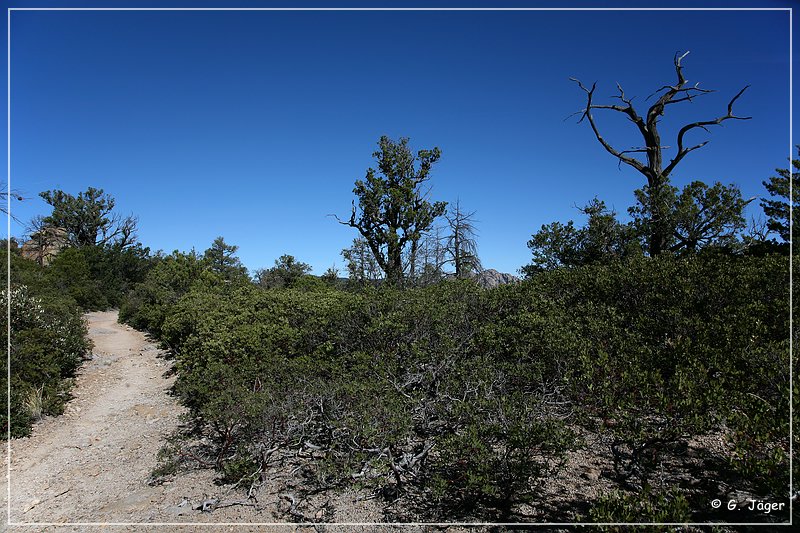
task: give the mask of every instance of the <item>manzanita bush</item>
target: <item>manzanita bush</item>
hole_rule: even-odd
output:
[[[263,470],[274,450],[293,450],[306,459],[308,490],[325,490],[354,485],[390,500],[403,499],[414,516],[442,519],[472,518],[511,521],[522,504],[535,502],[542,481],[561,472],[567,452],[582,445],[576,430],[601,431],[614,465],[614,479],[626,494],[648,495],[635,510],[624,496],[609,495],[598,501],[590,516],[611,522],[635,511],[655,518],[705,516],[710,495],[686,489],[658,474],[689,438],[715,432],[727,439],[728,455],[719,458],[717,474],[740,480],[753,494],[775,498],[788,497],[788,301],[788,260],[785,256],[745,257],[701,253],[687,258],[662,257],[543,272],[519,284],[484,291],[467,279],[416,289],[367,288],[353,293],[318,284],[301,289],[264,289],[247,282],[230,282],[196,267],[185,257],[168,258],[155,267],[124,306],[123,316],[132,324],[152,331],[173,351],[178,378],[174,390],[190,412],[189,430],[165,454],[165,463],[198,465],[218,469],[222,481],[234,483]]]

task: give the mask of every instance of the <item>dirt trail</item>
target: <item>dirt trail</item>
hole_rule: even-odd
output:
[[[147,518],[157,491],[146,484],[149,471],[153,468],[163,436],[175,428],[181,408],[165,393],[172,381],[163,377],[168,364],[158,357],[160,351],[140,333],[117,323],[117,312],[88,313],[89,335],[94,344],[93,359],[84,365],[78,377],[72,400],[61,417],[49,417],[34,426],[32,436],[11,442],[11,522],[59,522],[136,521]]]
[[[177,428],[182,409],[167,392],[174,379],[163,377],[170,364],[160,357],[161,351],[140,332],[117,322],[117,312],[87,313],[90,337],[94,344],[93,357],[80,370],[71,399],[63,416],[48,417],[33,426],[32,436],[11,441],[11,525],[8,529],[24,531],[96,530],[103,523],[146,523],[155,525],[143,529],[165,531],[208,531],[207,527],[176,524],[181,523],[258,523],[287,521],[278,511],[281,494],[267,483],[260,493],[258,507],[234,505],[206,513],[192,508],[210,497],[223,501],[241,499],[241,495],[213,483],[214,473],[206,470],[179,475],[174,481],[154,486],[148,484],[150,474],[157,463],[157,454],[166,436]],[[337,515],[337,521],[360,522],[381,521],[373,506],[350,504]],[[0,528],[6,525],[6,490],[3,486]],[[264,531],[264,527],[229,527],[224,529]],[[114,527],[142,531],[142,526]],[[6,456],[3,452],[2,469],[6,469]],[[287,532],[287,527],[270,528]]]

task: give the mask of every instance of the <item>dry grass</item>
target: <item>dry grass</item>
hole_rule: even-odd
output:
[[[43,414],[43,390],[44,386],[43,384],[40,388],[31,387],[30,389],[23,399],[23,407],[30,417],[35,421],[41,419]]]

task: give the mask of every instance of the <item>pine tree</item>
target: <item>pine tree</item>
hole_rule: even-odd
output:
[[[241,263],[240,259],[236,255],[239,246],[226,244],[222,236],[218,236],[213,242],[211,247],[204,252],[204,259],[208,262],[210,270],[229,280],[239,277],[247,275],[247,270]]]
[[[767,181],[762,182],[770,194],[774,199],[769,200],[765,198],[762,199],[761,205],[767,218],[767,226],[769,230],[777,233],[783,241],[788,242],[791,234],[792,242],[797,243],[800,232],[798,228],[798,217],[800,213],[800,172],[800,160],[794,158],[791,162],[795,172],[791,172],[787,169],[775,169],[779,176],[773,176]],[[792,187],[792,227],[790,232],[790,218],[789,214],[790,204],[789,200],[790,194],[789,181],[791,177]],[[800,145],[797,147],[800,154]]]

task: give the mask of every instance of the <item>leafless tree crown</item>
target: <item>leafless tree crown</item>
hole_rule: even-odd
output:
[[[579,123],[587,119],[598,141],[611,154],[643,174],[650,180],[666,179],[682,159],[689,153],[706,145],[708,140],[689,147],[684,144],[685,135],[691,130],[699,128],[708,132],[708,126],[719,125],[727,119],[748,120],[753,117],[741,117],[734,114],[732,107],[750,85],[745,86],[729,101],[726,114],[712,119],[693,122],[680,128],[676,140],[677,152],[664,169],[662,157],[663,149],[671,147],[661,145],[661,138],[657,128],[659,117],[663,116],[667,106],[692,100],[715,91],[700,88],[698,82],[690,86],[683,73],[682,61],[689,52],[674,55],[674,65],[677,79],[675,85],[664,85],[647,98],[661,94],[657,101],[649,107],[644,117],[637,112],[632,103],[633,98],[627,98],[621,84],[617,83],[618,95],[614,96],[623,104],[594,104],[594,96],[596,81],[589,90],[579,79],[571,78],[587,95],[587,104],[584,109],[576,113],[581,115]],[[613,147],[602,137],[592,113],[592,109],[608,109],[625,114],[637,127],[645,143],[644,147],[637,147],[626,150],[619,150]],[[645,163],[626,154],[645,153],[647,159]]]

